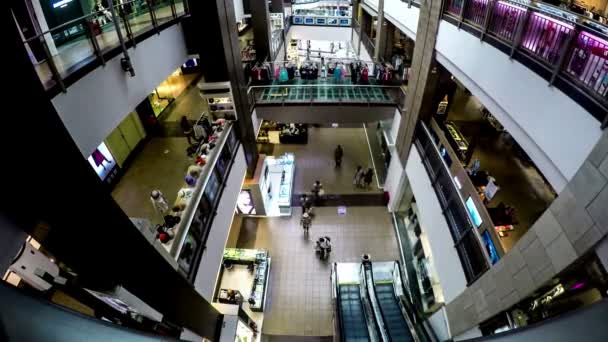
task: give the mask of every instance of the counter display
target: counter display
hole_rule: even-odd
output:
[[[254,267],[255,276],[253,282],[250,296],[247,300],[250,305],[250,309],[255,312],[262,312],[264,308],[268,283],[271,259],[268,254],[268,251],[261,249],[250,249],[226,248],[224,252],[224,267],[228,267],[232,264],[240,264]]]
[[[196,214],[207,207],[207,203],[203,196],[208,184],[214,175],[213,171],[231,131],[231,122],[220,120],[209,124],[207,138],[200,141],[194,152],[197,162],[189,168],[183,186],[178,192],[172,208],[165,217],[166,222],[169,215],[180,219],[174,219],[175,223],[170,230],[174,237],[161,245],[167,253],[164,257],[176,268],[181,267],[186,273],[190,270],[192,258],[196,249],[206,238],[203,230],[208,215]],[[204,113],[199,121],[207,118]]]
[[[260,157],[254,177],[250,180],[245,182],[241,191],[241,195],[237,200],[237,211],[240,215],[273,217],[280,216],[290,216],[292,212],[291,200],[293,188],[295,168],[295,155],[292,153],[287,153],[279,157],[270,156]]]

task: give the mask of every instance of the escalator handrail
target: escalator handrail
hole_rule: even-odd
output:
[[[413,329],[416,333],[420,330],[424,336],[424,340],[432,342],[438,341],[437,337],[431,329],[428,329],[423,320],[420,316],[417,310],[413,307],[412,302],[413,302],[407,290],[403,281],[401,281],[403,294],[403,298],[399,298],[405,307],[407,313],[406,317],[410,320],[415,327],[420,327],[420,329]],[[398,262],[396,262],[398,269],[400,277],[404,274],[403,272],[402,265]],[[417,336],[418,339],[421,336]]]
[[[364,284],[366,291],[364,291],[368,294],[374,317],[376,324],[376,328],[378,332],[379,336],[381,336],[384,341],[388,342],[391,340],[386,323],[385,317],[381,307],[378,303],[376,294],[375,289],[375,285],[373,277],[373,273],[371,270],[371,262],[370,265],[370,270],[366,269],[365,264],[362,264],[362,268],[364,272],[364,276],[362,280]],[[366,276],[369,271],[370,278],[372,285],[371,291]],[[376,313],[378,310],[380,313],[380,318]],[[372,301],[372,294],[374,299]],[[375,307],[379,308],[377,311]]]
[[[334,263],[332,273],[332,282],[334,286],[335,301],[336,309],[336,318],[338,321],[339,331],[336,331],[337,336],[337,340],[344,342],[344,337],[342,333],[344,329],[342,318],[342,306],[340,302],[340,290],[338,281],[337,276],[337,265],[338,264]]]

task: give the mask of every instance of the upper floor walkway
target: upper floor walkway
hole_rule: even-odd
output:
[[[608,49],[608,28],[598,22],[546,4],[531,2],[526,5],[507,1],[473,0],[447,0],[444,5],[435,46],[436,60],[464,85],[495,116],[531,157],[557,192],[561,191],[574,175],[601,135],[601,130],[608,122]],[[385,0],[384,10],[387,20],[411,38],[415,38],[420,14],[419,5],[414,2],[403,2],[399,0]],[[378,0],[366,0],[361,4],[364,11],[376,16]]]
[[[152,2],[144,0],[131,0],[96,10],[81,16],[57,19],[46,12],[46,8],[34,5],[30,6],[24,5],[25,1],[15,3],[12,9],[14,18],[22,33],[22,38],[24,43],[41,81],[51,96],[55,96],[99,66],[105,66],[107,61],[121,54],[127,58],[129,48],[135,47],[146,39],[179,22],[187,13],[187,2],[183,0],[164,0]],[[71,13],[82,13],[82,9],[69,9]],[[50,27],[51,20],[58,24]],[[76,1],[74,6],[81,6]],[[125,70],[130,67],[125,65]]]

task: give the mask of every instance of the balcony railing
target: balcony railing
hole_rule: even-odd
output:
[[[512,58],[516,58],[549,81],[550,85],[558,87],[589,111],[601,122],[604,129],[608,124],[608,27],[588,18],[541,3],[530,3],[526,5],[506,0],[448,0],[444,9],[445,19],[461,27],[465,25],[467,31],[508,53]]]
[[[339,84],[327,83],[318,83],[316,84],[251,86],[248,93],[251,105],[306,105],[325,104],[348,105],[392,105],[401,107],[405,99],[405,92],[401,86],[366,85]]]
[[[41,81],[47,90],[65,91],[67,86],[67,80],[74,82],[73,74],[85,66],[95,62],[99,65],[105,65],[106,60],[122,53],[127,57],[127,46],[134,46],[148,34],[156,33],[175,22],[187,13],[187,2],[183,0],[163,0],[159,1],[145,0],[132,0],[121,3],[115,3],[102,10],[93,12],[31,36],[23,37],[23,42],[31,53],[31,58]],[[18,26],[21,18],[15,16]]]

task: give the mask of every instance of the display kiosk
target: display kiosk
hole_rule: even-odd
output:
[[[253,178],[245,180],[243,187],[237,201],[237,213],[241,215],[250,216],[265,216],[269,217],[284,216],[290,216],[292,212],[292,206],[291,202],[295,167],[295,155],[291,152],[278,157],[261,155]]]

